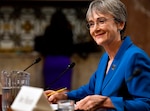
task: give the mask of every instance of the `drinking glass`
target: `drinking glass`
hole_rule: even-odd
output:
[[[22,71],[12,71],[10,72],[4,71],[1,72],[1,76],[2,92],[2,111],[11,111],[10,107],[18,93],[21,87],[22,86],[24,85],[29,86],[30,84],[30,74],[28,72]]]
[[[59,100],[58,103],[58,111],[74,111],[74,100]]]

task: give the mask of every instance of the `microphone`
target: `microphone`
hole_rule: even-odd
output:
[[[65,70],[61,73],[57,76],[59,77],[55,77],[57,78],[53,80],[49,85],[50,86],[45,89],[50,89],[51,85],[52,85],[62,77],[68,70],[73,68],[75,65],[74,61],[73,63],[69,64]]]
[[[41,58],[39,57],[36,59],[35,59],[33,63],[22,71],[25,71],[31,67],[31,66],[40,62],[41,60]]]
[[[135,69],[132,75],[121,85],[123,86],[127,84],[125,82],[127,82],[131,81],[134,77],[138,76],[142,71],[140,68],[136,68],[138,69]],[[109,97],[119,91],[120,89],[113,91],[109,96]]]
[[[126,81],[127,82],[131,81],[134,77],[138,76],[142,71],[142,70],[138,68],[139,69],[136,69],[133,73]]]

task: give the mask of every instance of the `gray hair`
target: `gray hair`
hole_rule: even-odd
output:
[[[124,22],[125,24],[124,28],[120,31],[121,37],[123,37],[125,31],[127,19],[127,11],[125,5],[119,0],[95,0],[91,2],[87,11],[86,18],[88,22],[89,17],[92,16],[93,11],[95,11],[98,15],[98,13],[107,14],[111,14],[115,19],[115,21],[121,23],[119,22]]]

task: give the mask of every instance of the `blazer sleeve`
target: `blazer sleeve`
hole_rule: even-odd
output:
[[[73,90],[67,93],[68,98],[71,99],[78,101],[78,100],[82,99],[87,96],[90,95],[92,95],[94,91],[94,89],[95,85],[94,87],[95,81],[95,74],[96,76],[95,72],[91,77],[89,83],[86,84],[82,86],[75,90]]]
[[[126,82],[127,87],[128,91],[132,98],[130,99],[126,99],[122,97],[110,97],[112,102],[114,105],[117,111],[150,111],[150,59],[146,54],[142,52],[143,53],[135,53],[132,56],[132,52],[130,56],[128,56],[130,59],[130,65],[124,67],[126,67],[127,68],[125,76]],[[139,68],[141,69],[141,73],[138,75],[133,77],[132,80],[128,81],[127,81],[129,77],[131,77],[133,73],[130,72],[133,72],[135,70],[137,69],[135,68]]]
[[[96,84],[98,78],[102,78],[100,77],[98,77],[99,70],[101,70],[101,68],[98,68],[102,66],[99,65],[104,62],[101,60],[105,60],[106,62],[105,57],[106,59],[106,54],[103,54],[100,61],[99,60],[99,64],[97,69],[92,75],[88,83],[82,86],[75,90],[73,90],[67,93],[68,98],[71,99],[78,101],[78,100],[82,99],[87,96],[90,95],[91,95],[95,94]],[[98,91],[97,94],[99,94]]]

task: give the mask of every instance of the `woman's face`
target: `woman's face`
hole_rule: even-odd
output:
[[[104,14],[93,12],[91,17],[88,18],[88,25],[90,32],[91,35],[98,45],[105,46],[111,44],[113,42],[119,41],[121,40],[120,33],[118,30],[123,29],[123,27],[120,23],[116,23],[112,15],[108,14]]]

